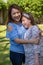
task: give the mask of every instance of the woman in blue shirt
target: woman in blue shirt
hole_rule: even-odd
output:
[[[34,40],[28,41],[30,40],[26,40],[20,39],[21,37],[22,36],[18,34],[18,31],[21,26],[22,26],[21,21],[22,10],[21,9],[18,5],[14,4],[10,6],[8,10],[8,21],[7,26],[6,37],[9,38],[10,38],[10,59],[12,63],[12,65],[22,65],[22,61],[23,62],[25,57],[24,54],[24,49],[22,44],[16,44],[19,43],[29,43],[34,42],[37,43],[39,41],[36,39]],[[37,40],[37,42],[35,42],[36,40]],[[25,29],[24,28],[24,30],[25,30]],[[21,31],[22,31],[22,30],[21,29]]]

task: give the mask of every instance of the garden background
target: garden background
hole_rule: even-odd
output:
[[[31,12],[33,14],[35,21],[41,30],[43,31],[43,0],[0,0],[0,65],[11,65],[11,63],[9,57],[9,48],[10,44],[9,43],[9,39],[6,39],[6,22],[8,18],[7,16],[9,15],[7,15],[8,11],[8,7],[12,4],[14,3],[18,5],[24,10],[27,12]],[[41,52],[43,52],[43,43],[41,46],[42,51],[41,49]],[[42,54],[42,58],[41,62],[43,62],[42,59],[43,61],[43,56]],[[43,65],[43,63],[41,64]],[[43,33],[42,34],[43,36]],[[42,40],[43,42],[43,39]]]

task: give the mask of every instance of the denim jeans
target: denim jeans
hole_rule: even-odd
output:
[[[25,55],[23,54],[10,51],[10,59],[12,63],[12,65],[22,65],[22,62],[25,62]]]

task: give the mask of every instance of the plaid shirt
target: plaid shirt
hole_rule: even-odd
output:
[[[29,40],[33,39],[37,37],[39,37],[39,30],[37,26],[35,25],[31,27],[25,32],[24,37],[24,39]],[[33,54],[37,53],[40,53],[40,45],[34,44],[22,44],[24,45],[25,53],[25,54],[30,53],[35,53]]]

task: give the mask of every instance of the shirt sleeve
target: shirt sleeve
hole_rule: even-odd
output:
[[[10,31],[6,30],[6,37],[11,39],[12,40],[16,39],[17,37],[18,39],[18,34],[16,29],[15,29],[11,23],[10,23],[7,25],[12,27],[12,30]]]
[[[37,37],[39,37],[39,32],[40,32],[38,27],[36,26],[33,27],[31,33],[32,31],[32,35],[31,39],[33,39]],[[40,45],[34,44],[34,48],[33,46],[34,50],[35,55],[36,53],[40,53]]]
[[[39,30],[37,26],[34,26],[34,28],[32,28],[31,33],[31,39],[33,39],[37,37],[39,37]]]

